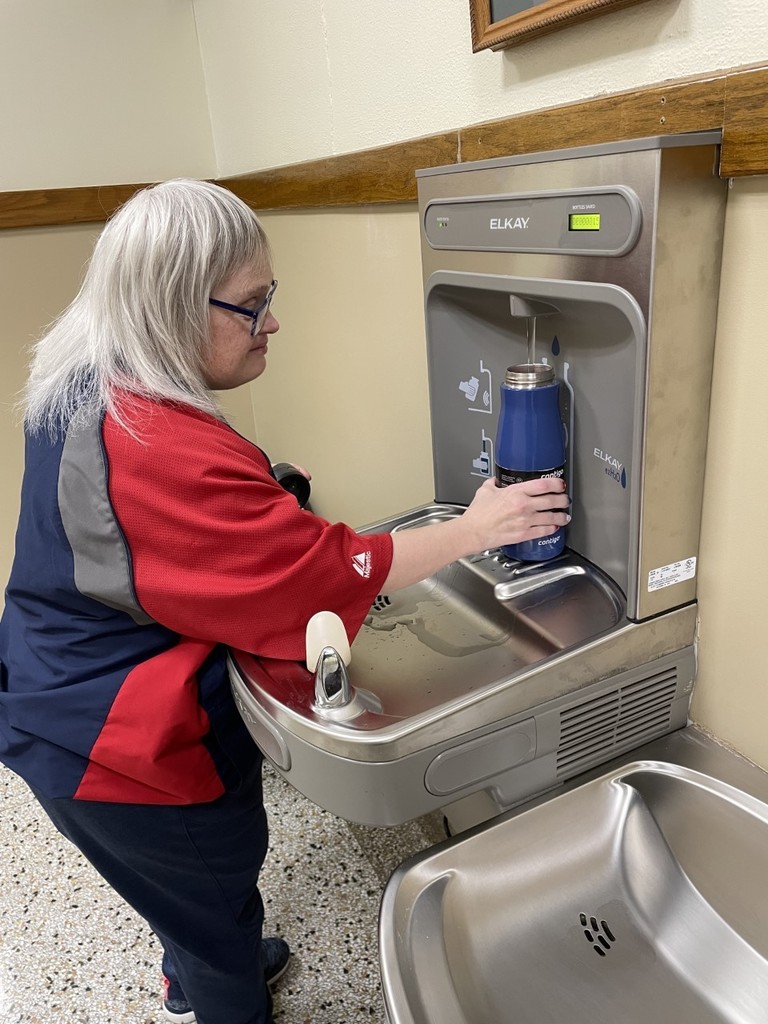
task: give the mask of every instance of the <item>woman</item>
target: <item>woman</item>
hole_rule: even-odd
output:
[[[262,938],[263,907],[256,882],[268,842],[261,792],[261,757],[233,706],[225,663],[227,645],[271,658],[302,659],[306,622],[319,609],[336,611],[353,639],[377,594],[415,583],[458,557],[495,546],[548,535],[569,521],[561,482],[545,479],[499,490],[487,480],[461,518],[413,531],[365,536],[304,511],[276,482],[266,455],[226,425],[212,392],[252,382],[264,372],[269,342],[280,326],[270,310],[275,288],[269,244],[254,213],[231,193],[213,184],[181,180],[138,192],[107,224],[96,246],[80,293],[36,347],[26,393],[26,459],[16,553],[0,628],[0,760],[23,777],[55,824],[153,928],[164,948],[165,1012],[170,1020],[203,1024],[264,1024],[272,1019],[268,985],[286,968],[290,950],[281,938]]]

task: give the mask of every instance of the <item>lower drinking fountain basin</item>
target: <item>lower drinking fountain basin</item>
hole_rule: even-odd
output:
[[[388,1013],[393,1024],[591,1024],[616,1021],[625,1024],[756,1024],[768,1020],[768,775],[689,728],[634,751],[631,762],[548,800],[539,800],[418,856],[398,869],[384,893],[380,925],[382,972]]]

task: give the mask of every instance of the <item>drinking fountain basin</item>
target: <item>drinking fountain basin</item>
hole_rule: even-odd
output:
[[[374,825],[398,824],[491,788],[497,806],[509,807],[627,749],[685,724],[694,672],[695,605],[639,624],[627,620],[625,596],[611,579],[573,551],[547,563],[525,566],[490,550],[452,563],[424,581],[376,599],[352,646],[347,669],[349,703],[319,699],[313,665],[258,658],[246,652],[232,650],[229,665],[234,699],[255,741],[289,781],[319,805],[351,821]],[[405,512],[360,532],[383,532],[420,527],[462,514],[461,507],[436,504]]]
[[[391,1024],[592,1024],[619,1021],[623,1024],[764,1024],[768,1019],[768,775],[690,727],[636,750],[631,761],[548,799],[539,799],[411,859],[396,871],[385,890],[380,917],[380,948],[385,999]]]

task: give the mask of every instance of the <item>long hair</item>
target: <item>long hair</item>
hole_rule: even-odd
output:
[[[219,416],[217,404],[203,377],[203,362],[210,340],[208,299],[226,279],[246,265],[271,266],[271,254],[266,236],[254,212],[230,191],[208,182],[181,179],[169,181],[139,191],[110,218],[97,242],[78,295],[36,344],[23,400],[27,428],[56,434],[80,412],[107,410],[126,426],[117,397],[120,391],[184,403]]]

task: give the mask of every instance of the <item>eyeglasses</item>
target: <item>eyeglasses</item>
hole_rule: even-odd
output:
[[[254,336],[261,332],[268,315],[271,303],[278,285],[278,280],[272,280],[270,287],[264,300],[255,310],[242,307],[217,299],[209,298],[209,304],[234,312],[251,319],[250,335]]]

